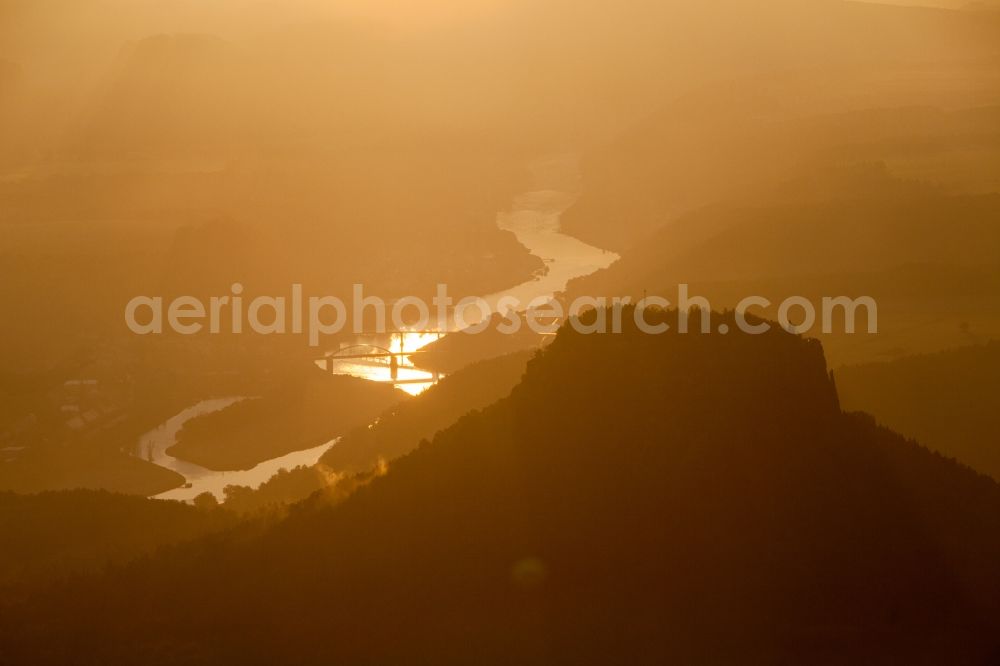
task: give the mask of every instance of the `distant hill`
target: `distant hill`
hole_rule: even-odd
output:
[[[267,663],[696,663],[990,663],[1000,645],[1000,485],[875,425],[869,417],[843,414],[819,344],[775,330],[765,335],[581,335],[565,330],[530,366],[510,397],[459,421],[333,509],[302,507],[258,541],[216,539],[35,597],[30,606],[8,607],[0,634],[0,661],[87,659],[104,663]]]
[[[255,489],[243,486],[228,486],[225,490],[225,509],[245,514],[268,508],[281,507],[300,501],[321,490],[323,500],[337,502],[359,485],[393,465],[396,459],[407,454],[469,412],[485,408],[508,394],[521,379],[526,365],[534,352],[524,351],[473,363],[444,378],[426,391],[385,411],[376,419],[347,433],[333,446],[326,451],[317,465],[282,471]]]
[[[994,341],[926,355],[909,356],[891,361],[844,367],[836,371],[837,383],[845,408],[869,411],[883,424],[995,478],[1000,478],[1000,343]],[[973,341],[974,333],[970,331],[967,336]]]
[[[506,317],[501,314],[493,314],[484,329],[474,333],[459,332],[446,336],[423,347],[416,360],[421,368],[444,373],[453,373],[471,364],[505,355],[539,349],[546,341],[546,337],[532,331],[526,327],[514,333],[504,333],[502,327]],[[475,331],[479,329],[479,325],[473,325],[469,330]]]
[[[131,495],[152,495],[172,489],[184,483],[183,477],[175,472],[165,469],[121,451],[107,452],[103,447],[35,445],[21,452],[16,460],[5,461],[0,470],[0,490],[27,493],[68,489],[104,490]]]
[[[8,590],[15,585],[22,590],[32,584],[46,584],[58,578],[102,571],[106,567],[151,554],[163,546],[200,537],[232,526],[237,522],[233,516],[221,511],[207,512],[177,503],[162,502],[104,492],[78,490],[24,495],[0,492],[0,531],[3,535],[4,547],[0,553],[0,589]]]
[[[367,425],[387,408],[407,398],[407,394],[394,390],[392,386],[344,376],[327,376],[308,366],[305,372],[293,374],[265,395],[238,402],[221,410],[197,417],[185,423],[177,435],[177,443],[166,450],[168,454],[213,470],[249,469],[264,461],[296,451],[316,447],[358,427]]]
[[[834,364],[859,363],[949,348],[966,343],[965,328],[984,339],[1000,337],[1000,316],[994,304],[1000,280],[1000,194],[949,194],[938,187],[896,177],[882,164],[874,163],[806,171],[754,200],[715,204],[688,212],[644,238],[607,269],[569,283],[567,298],[598,295],[640,297],[644,290],[676,301],[678,284],[690,284],[690,294],[708,298],[714,308],[733,308],[746,296],[766,296],[774,305],[762,315],[775,317],[777,304],[791,296],[804,296],[819,307],[823,297],[874,297],[879,309],[878,335],[842,335],[842,323],[834,323],[832,335],[821,334],[819,325],[810,334],[821,337]]]
[[[320,462],[338,474],[364,472],[374,468],[380,460],[391,461],[415,449],[422,440],[431,438],[439,431],[445,429],[468,412],[484,408],[505,397],[520,380],[526,365],[535,351],[521,351],[474,363],[459,370],[414,399],[399,404],[379,417],[376,422],[355,429],[324,454]]]
[[[1000,106],[948,111],[920,106],[813,111],[809,107],[819,104],[813,82],[793,80],[755,87],[705,91],[678,99],[585,158],[583,196],[562,218],[563,229],[599,246],[623,251],[678,220],[682,215],[708,205],[737,201],[769,205],[777,200],[798,202],[910,195],[919,193],[919,186],[938,186],[947,194],[1000,192]],[[859,171],[880,164],[884,175]],[[829,103],[834,108],[844,100]]]
[[[658,231],[605,271],[573,282],[575,292],[605,293],[616,288],[621,295],[636,293],[638,286],[654,287],[685,282],[745,281],[781,277],[806,277],[836,273],[846,274],[884,270],[917,263],[972,267],[993,266],[1000,253],[1000,194],[946,197],[925,191],[914,197],[881,196],[867,199],[843,198],[821,202],[787,203],[779,200],[760,205],[722,205],[703,208]]]

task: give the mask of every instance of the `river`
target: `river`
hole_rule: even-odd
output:
[[[524,282],[483,298],[494,313],[501,298],[509,296],[526,306],[535,299],[548,298],[563,290],[570,280],[588,275],[608,266],[619,257],[614,253],[591,246],[560,231],[559,217],[578,199],[580,188],[579,160],[576,156],[560,155],[539,160],[531,165],[532,189],[515,197],[510,210],[498,213],[497,224],[499,228],[512,232],[521,244],[545,263],[546,271]],[[175,443],[177,434],[185,422],[198,416],[220,410],[242,399],[237,397],[206,400],[189,407],[141,437],[136,447],[136,455],[185,476],[186,486],[157,495],[158,499],[189,501],[201,493],[210,492],[221,500],[225,486],[233,484],[257,488],[281,469],[314,465],[328,448],[336,444],[336,440],[260,463],[250,470],[223,472],[213,471],[167,455],[166,450]],[[432,386],[441,377],[415,367],[408,358],[402,357],[395,380],[386,359],[357,359],[333,360],[333,372],[384,382],[393,382],[401,389],[415,395]],[[359,339],[351,345],[383,349],[398,353],[415,351],[441,337],[446,333],[405,332]],[[328,363],[319,361],[320,368]]]
[[[491,312],[498,312],[500,299],[512,297],[525,308],[535,299],[547,299],[564,289],[570,280],[591,274],[610,265],[618,258],[616,254],[587,244],[560,231],[559,217],[579,198],[580,186],[579,158],[574,155],[558,155],[538,160],[528,167],[533,188],[514,197],[510,210],[497,213],[497,227],[511,232],[528,251],[543,261],[546,270],[521,283],[483,297]],[[343,374],[381,382],[394,382],[388,357],[357,358],[359,350],[367,349],[377,355],[381,349],[397,354],[416,351],[444,336],[435,333],[402,331],[383,335],[360,336],[336,350],[328,352],[326,360],[317,361],[317,365],[336,374]],[[394,385],[413,395],[419,394],[434,384],[440,377],[416,367],[410,358],[401,355]],[[336,356],[342,353],[356,358],[337,360]],[[451,321],[446,329],[453,331],[458,327]],[[475,318],[471,315],[467,324],[476,324]]]

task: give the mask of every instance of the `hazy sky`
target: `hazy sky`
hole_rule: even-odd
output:
[[[985,7],[1000,7],[1000,3],[995,0],[955,0],[878,0],[877,4],[884,4],[914,6],[938,7],[952,9],[958,9],[973,8],[978,6]]]

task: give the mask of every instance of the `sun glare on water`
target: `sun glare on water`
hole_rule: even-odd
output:
[[[408,354],[416,352],[444,336],[438,333],[404,331],[395,333],[388,339],[384,336],[367,336],[349,344],[342,344],[341,348],[316,362],[318,367],[333,374],[357,377],[371,381],[394,384],[397,388],[411,395],[419,395],[439,381],[443,375],[432,371],[420,369]]]

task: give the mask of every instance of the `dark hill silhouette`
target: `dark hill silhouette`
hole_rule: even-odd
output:
[[[223,511],[200,511],[190,506],[156,501],[99,491],[75,490],[28,495],[0,492],[0,531],[3,535],[4,547],[0,553],[0,587],[8,593],[68,575],[99,571],[111,564],[124,562],[148,554],[165,545],[195,538],[233,526],[236,522],[235,517]]]
[[[506,396],[520,380],[532,351],[521,351],[473,363],[459,370],[414,399],[400,403],[382,414],[375,423],[356,428],[323,455],[321,462],[338,474],[365,472],[375,467],[380,460],[390,461],[410,452],[425,438],[431,438],[470,411],[484,408]]]
[[[7,609],[0,633],[0,663],[91,661],[103,663],[497,663],[987,663],[999,640],[1000,485],[877,426],[867,417],[843,414],[819,344],[775,330],[765,335],[580,335],[564,329],[505,400],[461,420],[334,508],[304,505],[258,541],[216,539],[35,597],[30,605]]]
[[[322,456],[319,464],[310,467],[302,466],[289,470],[283,470],[256,489],[243,486],[226,486],[225,491],[225,508],[245,515],[269,509],[279,510],[319,492],[322,498],[335,503],[376,474],[383,473],[386,465],[391,466],[393,460],[412,451],[423,441],[449,426],[469,411],[481,409],[508,395],[512,387],[518,383],[533,352],[523,351],[474,363],[443,379],[426,391],[383,412],[378,418],[348,432]]]
[[[74,350],[101,348],[125,377],[133,353],[163,362],[149,371],[202,371],[202,359],[242,352],[237,369],[282,351],[276,337],[252,352],[231,341],[137,339],[121,325],[122,304],[138,293],[217,295],[239,280],[248,300],[302,283],[310,293],[342,295],[357,281],[385,298],[429,294],[444,281],[455,296],[490,293],[522,281],[543,266],[508,233],[495,229],[496,214],[523,185],[513,168],[541,154],[597,145],[674,99],[722,90],[668,118],[666,135],[641,129],[633,163],[627,149],[597,160],[597,169],[625,182],[664,155],[673,165],[636,182],[656,205],[681,203],[670,194],[713,194],[689,174],[726,176],[714,166],[730,162],[745,170],[755,150],[788,164],[787,138],[779,144],[784,119],[794,140],[802,135],[789,119],[830,115],[869,106],[934,105],[950,109],[995,103],[999,21],[995,17],[817,0],[687,2],[633,0],[625,10],[602,0],[499,0],[487,15],[429,25],[413,14],[481,3],[435,2],[437,10],[382,11],[379,23],[319,0],[260,3],[141,0],[6,0],[0,28],[0,57],[24,68],[11,89],[9,66],[0,71],[0,216],[5,243],[0,244],[0,299],[9,306],[0,339],[7,365],[33,372],[71,362]],[[963,165],[975,153],[990,167],[995,139],[974,127],[936,153]],[[863,147],[911,126],[893,119],[849,126],[830,136],[859,138]],[[921,151],[923,137],[904,133],[892,156]],[[50,453],[31,464],[64,487],[76,477],[48,474]],[[49,405],[30,404],[0,430],[5,431]],[[653,219],[616,212],[600,223]],[[764,159],[748,168],[755,174],[773,172]],[[141,471],[117,465],[105,468],[124,477]],[[53,387],[73,374],[52,375]],[[807,135],[825,137],[828,124]],[[602,197],[592,180],[586,192]]]
[[[103,490],[132,495],[150,495],[166,491],[185,483],[181,475],[116,449],[108,451],[106,447],[65,446],[61,444],[35,445],[24,452],[15,460],[5,463],[0,469],[0,490],[27,493],[73,489]]]
[[[545,343],[545,337],[525,327],[514,333],[506,333],[502,332],[506,316],[498,313],[491,316],[489,323],[479,333],[457,332],[430,343],[421,349],[421,353],[417,360],[421,368],[446,373],[454,373],[474,363],[510,354],[537,349]],[[469,330],[478,330],[480,326],[476,324]]]
[[[370,422],[386,409],[409,397],[391,386],[344,376],[329,376],[318,372],[312,367],[293,374],[264,395],[236,403],[222,410],[197,417],[185,423],[177,436],[177,442],[166,451],[171,455],[216,470],[250,469],[261,462],[295,451],[315,447]]]
[[[997,437],[998,415],[1000,411],[1000,342],[993,341],[925,355],[909,356],[890,361],[843,367],[836,372],[845,407],[870,412],[882,423],[978,470],[1000,480],[1000,444]],[[965,330],[968,339],[975,340],[974,330]]]

